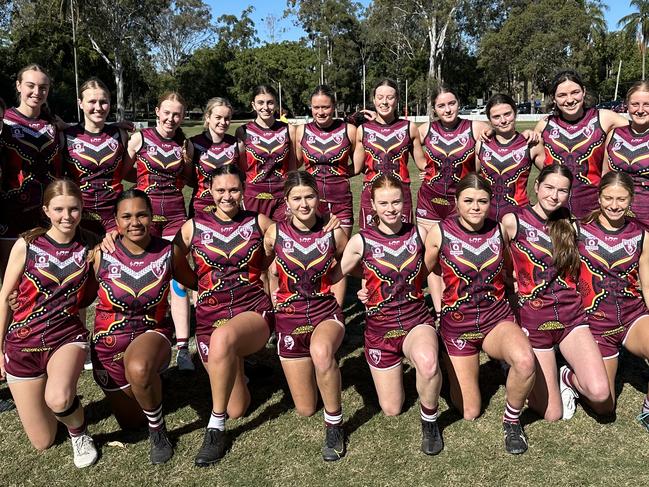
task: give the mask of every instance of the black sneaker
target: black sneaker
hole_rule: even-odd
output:
[[[155,465],[166,463],[173,455],[173,447],[167,435],[166,429],[164,426],[158,430],[149,430],[149,437],[151,446],[150,453],[150,462]]]
[[[322,449],[322,453],[324,461],[336,461],[342,458],[345,454],[345,437],[343,427],[340,425],[326,427],[326,433],[325,442]]]
[[[422,437],[421,448],[422,452],[428,455],[437,455],[444,449],[444,445],[437,421],[427,421],[421,420]]]
[[[206,428],[203,444],[195,458],[195,465],[199,467],[207,467],[216,463],[225,456],[227,444],[225,431],[214,428]]]
[[[528,441],[526,435],[520,422],[507,422],[503,422],[503,426],[505,449],[508,453],[516,455],[517,454],[521,454],[526,452],[528,448]]]
[[[10,400],[0,399],[0,413],[8,411],[15,409],[15,404]]]

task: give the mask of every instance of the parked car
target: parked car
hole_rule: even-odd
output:
[[[596,105],[596,108],[601,109],[608,109],[614,111],[618,113],[624,113],[628,111],[626,103],[622,101],[616,100],[608,101],[601,102]]]

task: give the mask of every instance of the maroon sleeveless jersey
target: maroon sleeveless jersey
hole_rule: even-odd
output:
[[[144,253],[139,255],[132,254],[119,239],[115,242],[115,251],[110,254],[103,252],[97,276],[99,288],[93,337],[93,343],[103,342],[104,346],[110,347],[115,344],[117,336],[130,335],[131,341],[146,330],[161,330],[169,337],[171,333],[171,323],[167,316],[169,287],[169,283],[172,278],[172,267],[173,247],[170,242],[156,237],[151,237],[151,241]]]
[[[77,238],[68,244],[59,244],[46,235],[41,235],[27,246],[24,274],[18,288],[18,309],[14,312],[12,321],[8,329],[6,341],[26,351],[38,352],[54,349],[60,344],[78,336],[83,340],[87,337],[87,332],[79,317],[79,303],[83,300],[90,273],[90,265],[88,261],[88,247]]]
[[[523,206],[527,205],[529,201],[527,194],[527,184],[532,165],[532,161],[527,140],[518,132],[515,137],[506,144],[501,144],[494,136],[487,142],[482,142],[478,157],[480,164],[480,174],[489,181],[492,187],[493,195],[490,208],[489,217],[499,222],[506,213],[518,211]]]
[[[181,179],[184,164],[182,147],[172,139],[161,137],[155,128],[148,128],[141,131],[143,143],[136,155],[137,159],[137,180],[136,187],[146,192],[154,200],[182,197],[182,189],[183,185]],[[153,212],[156,213],[156,207]]]
[[[364,184],[369,185],[382,174],[394,176],[403,183],[410,183],[408,167],[409,156],[412,150],[412,140],[410,136],[410,121],[397,118],[389,124],[383,124],[376,121],[365,122],[362,126],[363,132],[362,143],[365,153],[364,170]]]

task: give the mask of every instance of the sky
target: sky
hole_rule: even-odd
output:
[[[265,21],[272,17],[276,18],[274,41],[279,42],[286,40],[295,40],[304,35],[302,29],[294,25],[294,18],[283,19],[283,13],[286,8],[286,0],[204,0],[207,4],[211,6],[214,19],[224,14],[238,15],[249,5],[253,6],[254,10],[251,16],[255,23],[260,39],[267,42],[273,41]],[[617,21],[632,11],[627,0],[607,0],[602,2],[610,8],[604,11],[609,30],[617,30]],[[365,5],[369,4],[371,0],[359,0]]]

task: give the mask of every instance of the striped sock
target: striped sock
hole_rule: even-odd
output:
[[[434,408],[428,408],[420,403],[420,413],[422,421],[431,422],[436,422],[438,415],[438,408],[437,404]]]
[[[78,427],[74,428],[74,427],[67,426],[68,432],[70,437],[75,437],[82,436],[87,433],[87,421],[84,414],[84,419],[82,424]]]
[[[649,413],[649,397],[645,397],[643,404],[642,411],[642,413]]]
[[[521,413],[521,409],[516,409],[511,406],[509,402],[507,402],[503,417],[504,422],[514,423],[519,422],[520,417]]]
[[[208,424],[207,429],[217,429],[222,431],[226,430],[225,429],[226,412],[219,413],[212,411]]]
[[[570,368],[566,367],[562,372],[561,380],[567,385],[571,387],[576,393],[577,390],[574,382],[575,374]]]
[[[159,406],[152,410],[143,410],[143,412],[147,418],[149,429],[154,430],[161,430],[164,426],[164,420],[162,412],[162,402]]]
[[[176,346],[177,350],[186,349],[188,349],[188,344],[189,338],[177,338],[176,342]]]
[[[336,412],[330,413],[324,410],[324,419],[326,427],[336,426],[342,424],[343,416],[342,408],[339,408]]]

